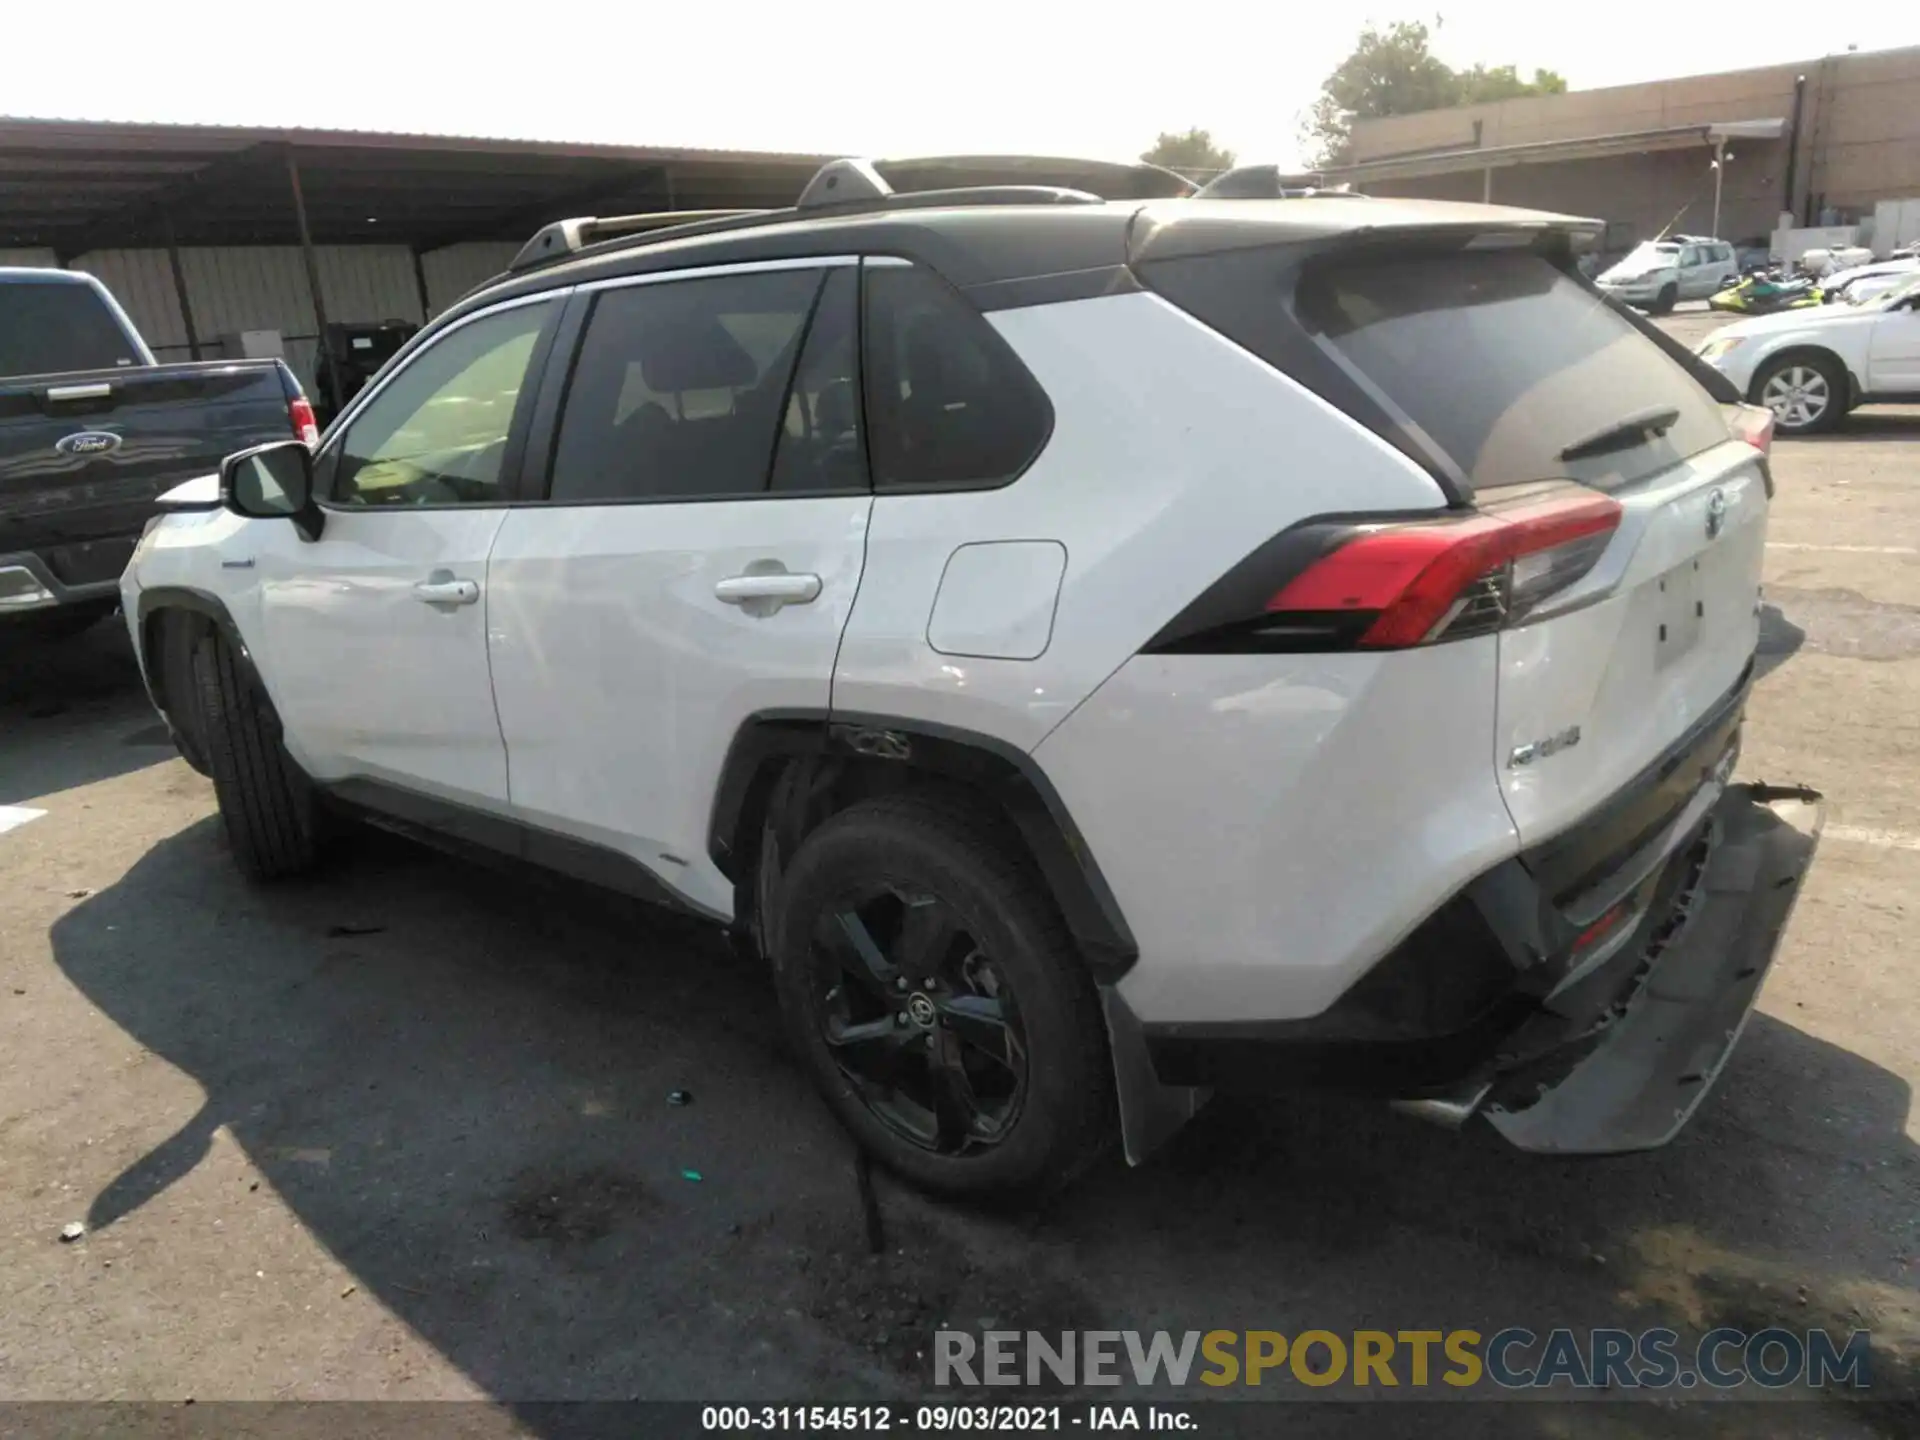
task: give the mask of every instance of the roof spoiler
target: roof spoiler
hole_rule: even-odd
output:
[[[1184,185],[1180,178],[1155,167],[1094,162],[1049,161],[1024,157],[937,157],[889,162],[850,157],[827,162],[809,179],[793,206],[781,209],[669,211],[610,217],[578,217],[556,221],[541,228],[516,254],[507,273],[517,273],[566,258],[595,243],[645,234],[649,243],[818,215],[970,205],[1093,204],[1106,197],[1067,185],[1019,183],[970,185],[947,188],[898,191],[881,174],[881,166],[924,172],[947,168],[970,176],[1002,173],[1019,177],[1083,167],[1095,178],[1111,173],[1138,183],[1165,175],[1165,185]]]
[[[1365,198],[1346,184],[1329,185],[1322,174],[1314,172],[1286,172],[1273,163],[1237,166],[1222,173],[1200,189],[1194,199],[1255,199],[1300,198],[1331,195]]]

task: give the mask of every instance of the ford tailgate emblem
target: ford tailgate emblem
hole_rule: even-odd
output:
[[[62,437],[54,446],[58,452],[66,455],[77,456],[105,454],[118,449],[122,443],[122,437],[116,433],[101,431],[82,431]]]
[[[1709,540],[1716,538],[1722,530],[1728,505],[1724,489],[1715,488],[1708,497],[1706,520],[1706,535]]]

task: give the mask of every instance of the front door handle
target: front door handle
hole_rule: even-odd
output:
[[[426,604],[457,606],[474,604],[479,600],[480,588],[478,582],[468,579],[454,579],[449,572],[436,571],[427,580],[416,583],[412,588],[415,598]]]
[[[818,597],[822,589],[822,580],[818,574],[788,572],[778,561],[756,561],[745,573],[720,580],[715,584],[715,595],[721,602],[739,606],[745,613],[758,617],[770,616],[785,605],[809,603]]]

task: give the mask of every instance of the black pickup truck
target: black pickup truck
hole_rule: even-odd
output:
[[[27,626],[46,634],[77,633],[117,605],[119,578],[161,493],[186,480],[215,471],[224,455],[252,445],[294,437],[317,441],[313,413],[289,367],[275,359],[157,364],[121,308],[96,278],[63,270],[0,268],[0,628]]]

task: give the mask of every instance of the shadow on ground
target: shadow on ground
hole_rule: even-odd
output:
[[[570,885],[473,868],[368,831],[329,872],[305,883],[255,891],[234,878],[215,819],[161,842],[122,879],[60,919],[51,937],[61,969],[117,1024],[199,1082],[206,1103],[93,1198],[91,1226],[125,1224],[195,1166],[224,1126],[295,1214],[370,1292],[489,1393],[504,1400],[910,1396],[926,1381],[934,1328],[1386,1329],[1627,1324],[1874,1324],[1914,1295],[1898,1256],[1912,1253],[1920,1164],[1905,1134],[1911,1095],[1896,1076],[1774,1019],[1758,1017],[1717,1094],[1678,1143],[1654,1155],[1576,1164],[1525,1158],[1480,1135],[1448,1135],[1364,1104],[1219,1100],[1147,1168],[1103,1167],[1041,1214],[985,1217],[936,1207],[883,1181],[886,1252],[868,1255],[848,1147],[782,1051],[773,999],[757,970],[674,917]],[[1473,1405],[1420,1411],[1419,1434],[1753,1434],[1743,1406],[1587,1408]],[[1895,1433],[1872,1412],[1810,1403],[1781,1410],[1768,1433]],[[1354,1428],[1351,1412],[1292,1407],[1287,1429],[1310,1435]]]
[[[1782,443],[1816,445],[1859,443],[1920,436],[1920,406],[1867,406],[1848,414],[1836,429],[1828,433]]]
[[[0,624],[0,805],[26,801],[116,776],[172,757],[176,753],[162,723],[147,702],[129,639],[119,618],[110,618],[77,636],[49,640]]]

